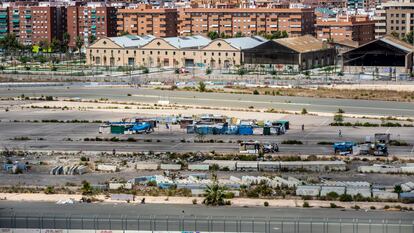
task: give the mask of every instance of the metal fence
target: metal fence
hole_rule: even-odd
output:
[[[0,228],[14,229],[18,228],[43,230],[52,229],[79,230],[118,230],[122,231],[169,232],[228,232],[293,233],[414,233],[414,220],[360,219],[316,218],[312,219],[292,218],[253,218],[231,217],[206,217],[184,216],[138,216],[134,217],[128,216],[105,216],[67,216],[63,217],[53,216],[0,216]]]

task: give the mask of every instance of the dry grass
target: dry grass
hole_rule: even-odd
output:
[[[224,92],[238,92],[253,93],[256,89],[260,95],[290,96],[311,97],[326,98],[349,99],[376,100],[392,101],[405,102],[414,102],[414,92],[405,91],[385,90],[372,90],[350,89],[339,89],[319,88],[317,89],[299,88],[237,88],[229,89],[227,88]]]

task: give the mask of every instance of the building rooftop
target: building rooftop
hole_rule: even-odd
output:
[[[111,40],[115,43],[125,48],[138,47],[139,47],[143,46],[147,44],[151,41],[157,37],[155,37],[151,35],[140,36],[132,35],[127,35],[125,36],[115,37],[111,37],[110,40]]]
[[[200,35],[196,35],[194,36],[176,37],[172,37],[164,38],[162,39],[168,42],[168,43],[177,48],[197,48],[202,47],[208,45],[211,41],[212,40],[208,38]]]
[[[247,49],[255,47],[259,45],[268,41],[268,40],[262,37],[258,36],[254,36],[252,37],[246,37],[234,38],[224,39],[224,41],[225,41],[234,47],[240,49]]]
[[[292,13],[303,12],[313,12],[313,8],[185,8],[181,10],[184,12],[202,12],[223,13],[259,13],[272,12],[287,13],[294,12]]]
[[[352,48],[357,48],[359,46],[359,42],[351,40],[342,40],[338,41],[335,41],[331,43],[334,44],[338,44],[336,45],[346,46]]]
[[[305,35],[305,36],[286,38],[279,39],[273,40],[276,42],[297,52],[302,53],[313,51],[321,50],[326,48],[326,47],[325,43],[321,40],[317,39],[314,37],[309,35]]]
[[[414,46],[406,42],[394,37],[394,36],[389,35],[385,35],[385,36],[379,39],[379,40],[394,46],[409,53],[413,51],[414,50]]]

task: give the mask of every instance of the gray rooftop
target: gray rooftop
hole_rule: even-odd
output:
[[[194,35],[196,36],[175,37],[173,37],[163,38],[163,39],[173,46],[177,48],[199,48],[208,45],[211,41],[211,39],[198,35]]]
[[[234,47],[240,49],[248,49],[253,48],[259,45],[268,41],[268,40],[262,37],[258,36],[254,36],[250,37],[246,37],[234,38],[224,39],[225,41]]]
[[[127,36],[113,37],[109,38],[115,43],[125,48],[130,48],[139,47],[143,46],[147,44],[154,39],[155,39],[155,37],[151,35],[140,36],[134,35],[125,35]]]

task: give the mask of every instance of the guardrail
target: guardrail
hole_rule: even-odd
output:
[[[18,233],[23,232],[28,233],[32,231],[38,233],[58,233],[83,232],[95,232],[104,233],[121,232],[125,233],[134,232],[187,232],[241,232],[280,233],[414,233],[414,221],[393,220],[381,219],[348,219],[326,218],[303,219],[299,218],[253,218],[231,217],[206,217],[184,216],[138,216],[134,217],[128,216],[105,216],[66,216],[62,217],[56,216],[0,216],[0,232],[5,233]]]

